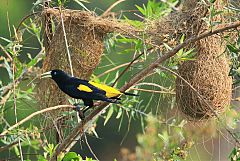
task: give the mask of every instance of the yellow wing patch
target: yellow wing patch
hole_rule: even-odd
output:
[[[106,92],[106,97],[108,97],[109,98],[118,96],[122,94],[120,91],[112,87],[102,84],[97,83],[90,81],[89,82],[90,84]]]
[[[82,91],[88,92],[92,92],[92,88],[91,90],[88,86],[80,84],[78,87],[79,90]]]

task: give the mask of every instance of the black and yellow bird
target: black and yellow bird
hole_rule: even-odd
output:
[[[83,100],[85,106],[88,106],[88,109],[92,107],[93,107],[93,100],[99,100],[111,103],[121,103],[117,100],[120,100],[119,96],[123,94],[127,95],[136,96],[138,96],[137,95],[130,93],[122,92],[112,87],[102,84],[97,83],[92,81],[85,80],[74,77],[71,76],[64,72],[64,71],[56,69],[57,70],[52,70],[41,75],[41,78],[46,78],[48,77],[53,79],[61,90],[72,98],[81,99]]]

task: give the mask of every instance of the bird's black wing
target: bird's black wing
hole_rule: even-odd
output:
[[[79,91],[79,93],[82,93],[82,96],[81,96],[84,102],[84,104],[88,105],[92,103],[90,102],[93,100],[101,100],[107,102],[114,103],[118,103],[117,99],[113,98],[112,100],[112,98],[108,98],[106,95],[106,91],[103,90],[94,86],[95,85],[90,84],[89,81],[85,80],[77,79],[77,82],[76,87]]]
[[[89,99],[83,99],[84,105],[89,107],[93,107],[94,103],[93,105],[93,100]]]
[[[104,95],[107,93],[105,91],[98,88],[89,83],[89,81],[85,80],[78,79],[77,89],[81,91],[83,91],[91,93],[96,93]]]

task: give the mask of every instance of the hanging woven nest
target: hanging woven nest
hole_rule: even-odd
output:
[[[99,63],[104,49],[104,38],[108,33],[113,32],[118,32],[124,34],[135,33],[135,29],[124,23],[119,22],[113,19],[104,19],[93,14],[89,12],[73,10],[61,10],[62,14],[67,41],[71,57],[74,76],[84,79],[89,79],[93,71]],[[65,71],[71,75],[70,68],[69,59],[67,53],[66,43],[64,39],[64,34],[61,22],[60,10],[50,8],[45,11],[45,14],[51,15],[52,21],[56,25],[56,29],[48,47],[46,57],[43,63],[42,72],[44,72],[55,69],[60,69]],[[37,88],[37,96],[42,108],[44,108],[61,104],[66,104],[68,103],[66,94],[60,91],[56,85],[52,80],[48,79],[42,79]]]
[[[228,76],[230,68],[229,67],[229,61],[227,57],[224,53],[226,44],[224,40],[224,35],[214,35],[207,38],[205,38],[195,43],[190,44],[185,48],[186,50],[195,49],[196,55],[195,60],[186,61],[179,66],[179,75],[189,83],[188,84],[179,77],[176,80],[176,96],[177,104],[181,112],[189,119],[197,120],[209,118],[224,111],[230,105],[232,86],[232,79]],[[208,30],[208,26],[202,19],[209,14],[208,6],[197,0],[186,0],[181,10],[173,13],[159,21],[153,22],[150,34],[154,35],[152,41],[161,45],[163,42],[167,43],[171,46],[178,44],[180,38],[184,33],[186,39],[191,37],[196,36],[205,31]],[[219,9],[223,8],[225,3],[219,0],[217,0],[214,4],[215,9]],[[214,17],[213,21],[227,22],[227,19],[223,15]],[[189,84],[195,89],[194,91],[189,85]]]
[[[190,84],[194,87],[194,90],[180,78],[177,78],[176,83],[176,96],[178,105],[181,111],[192,119],[202,119],[211,117],[215,115],[215,113],[219,114],[223,112],[230,104],[231,99],[232,79],[228,76],[229,70],[229,66],[228,59],[224,55],[220,56],[216,55],[224,52],[224,47],[219,46],[221,45],[214,44],[214,48],[208,48],[209,41],[214,42],[221,41],[220,38],[214,37],[210,37],[212,38],[207,38],[201,41],[200,42],[198,50],[199,56],[197,56],[196,60],[184,62],[179,68],[179,74]],[[202,98],[197,95],[200,94]],[[217,46],[220,48],[215,48]]]

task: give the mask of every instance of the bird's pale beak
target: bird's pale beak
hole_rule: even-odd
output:
[[[42,74],[41,73],[41,78],[52,78],[51,71],[47,72],[46,72]]]

